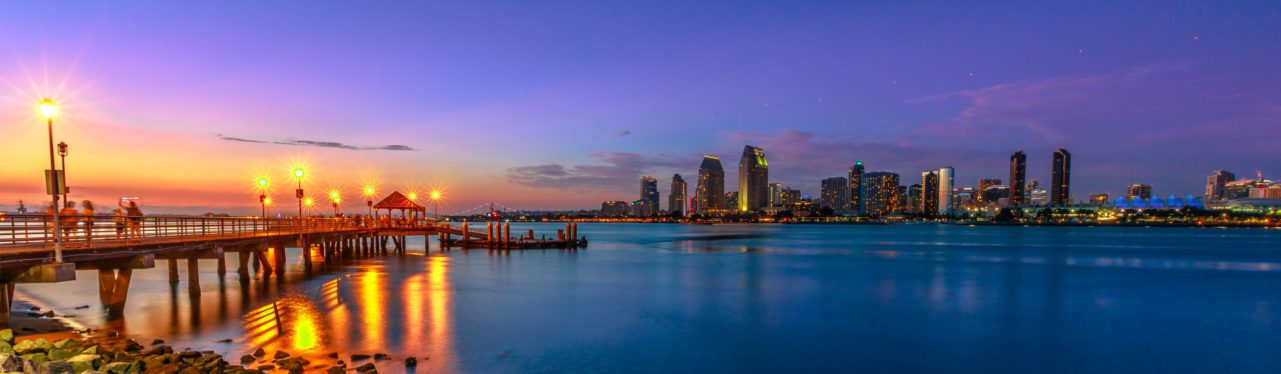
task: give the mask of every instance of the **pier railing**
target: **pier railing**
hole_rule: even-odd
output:
[[[279,218],[180,216],[151,215],[136,217],[123,217],[107,215],[72,215],[58,216],[65,249],[91,247],[96,243],[108,244],[162,242],[171,240],[233,238],[306,233],[332,232],[362,229],[385,225],[417,226],[421,222],[343,218]],[[53,222],[50,215],[38,214],[0,215],[0,248],[15,247],[52,246],[54,241]]]

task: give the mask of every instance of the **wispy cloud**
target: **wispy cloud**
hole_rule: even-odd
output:
[[[298,140],[272,141],[251,139],[214,134],[221,139],[228,141],[267,144],[287,145],[300,146],[307,146],[353,150],[376,150],[399,151],[414,151],[415,149],[409,146],[405,145],[360,146],[330,141]]]
[[[505,176],[509,182],[529,187],[567,189],[578,191],[621,191],[635,186],[639,177],[649,172],[670,172],[695,165],[698,159],[689,157],[665,156],[648,157],[633,153],[619,152],[598,152],[590,155],[592,163],[579,165],[545,164],[514,167],[507,169]]]

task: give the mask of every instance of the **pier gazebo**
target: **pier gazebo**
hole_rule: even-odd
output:
[[[392,211],[399,210],[402,212],[402,216],[407,217],[413,214],[416,218],[417,213],[421,213],[425,214],[425,207],[417,204],[412,200],[399,192],[393,192],[372,207],[376,210],[388,210],[387,216],[391,216]]]

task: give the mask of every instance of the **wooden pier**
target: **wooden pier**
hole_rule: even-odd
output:
[[[7,324],[16,284],[61,282],[75,279],[75,270],[98,270],[100,300],[107,309],[109,319],[122,315],[133,270],[155,268],[157,259],[167,263],[170,284],[178,284],[180,259],[186,262],[189,292],[199,294],[199,259],[216,259],[218,276],[227,274],[226,252],[238,253],[237,273],[242,280],[248,281],[251,269],[265,277],[283,277],[287,260],[284,249],[290,247],[303,248],[303,268],[310,269],[314,259],[330,263],[353,258],[406,252],[408,237],[422,236],[427,244],[432,236],[438,236],[440,250],[463,249],[516,250],[535,249],[575,249],[587,246],[586,237],[578,237],[577,224],[570,223],[550,237],[546,234],[536,237],[532,229],[513,237],[509,224],[504,222],[484,222],[485,231],[475,231],[470,223],[440,223],[428,220],[382,217],[375,219],[329,218],[296,218],[268,219],[248,217],[146,216],[135,219],[114,219],[110,216],[64,216],[62,262],[56,261],[50,215],[9,215],[0,220],[0,324]]]

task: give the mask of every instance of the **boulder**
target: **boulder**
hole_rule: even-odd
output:
[[[124,374],[129,373],[131,368],[132,364],[128,362],[113,362],[105,365],[99,368],[99,370],[106,373],[115,374]]]
[[[255,357],[259,357],[260,358],[266,356],[266,352],[263,348],[259,347],[251,354]]]
[[[11,345],[15,343],[14,339],[15,337],[14,333],[12,329],[2,329],[0,332],[0,340]]]
[[[36,364],[43,362],[48,361],[48,356],[44,353],[33,353],[20,356],[23,360],[29,361]]]
[[[387,360],[391,359],[390,355],[383,353],[377,353],[373,356],[375,360]]]
[[[377,373],[377,369],[375,365],[371,362],[360,366],[355,369],[358,373]]]
[[[11,344],[7,342],[0,341],[0,353],[10,354],[14,354],[16,353],[13,348]]]
[[[80,355],[80,351],[79,353],[78,350],[73,350],[57,348],[54,348],[47,353],[48,359],[54,361],[60,361],[68,359],[75,356]]]
[[[70,363],[63,361],[48,361],[37,364],[36,374],[52,374],[75,373],[74,369]]]
[[[81,354],[67,359],[66,361],[72,368],[74,372],[78,373],[90,370],[95,370],[102,366],[101,356],[95,355]]]
[[[23,369],[23,364],[22,359],[11,354],[4,354],[0,353],[0,371],[8,373],[11,372],[21,372]]]
[[[417,359],[414,357],[410,357],[405,359],[405,366],[408,367],[415,367],[417,364]]]
[[[263,371],[269,372],[276,369],[275,365],[267,364],[265,365],[261,365],[256,369]]]
[[[281,359],[286,358],[291,356],[288,352],[281,350],[283,351],[277,351],[274,356],[275,359]]]
[[[362,360],[369,359],[371,356],[367,354],[353,354],[351,357],[351,361],[355,362],[356,361]]]
[[[328,374],[345,374],[346,372],[346,368],[341,366],[335,366],[328,368],[326,372]]]
[[[82,350],[81,353],[84,354],[92,354],[96,355],[99,354],[100,350],[101,350],[99,346],[95,345]]]
[[[255,357],[251,355],[245,355],[240,358],[240,363],[245,364],[250,363],[256,361]]]
[[[82,349],[85,347],[81,341],[74,339],[63,339],[53,343],[53,347],[60,349],[76,350],[77,351]]]
[[[310,362],[304,358],[300,357],[291,357],[275,361],[276,366],[281,369],[287,370],[293,372],[302,371]]]
[[[21,342],[12,347],[16,353],[20,355],[25,355],[35,353],[45,353],[54,347],[44,339],[37,339],[35,340],[29,340]]]

